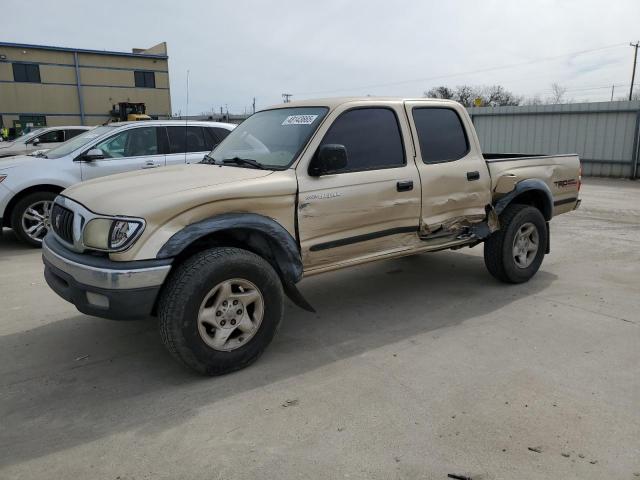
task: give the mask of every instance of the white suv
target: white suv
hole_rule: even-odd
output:
[[[18,155],[24,155],[45,149],[52,149],[82,133],[94,127],[87,126],[66,126],[62,127],[51,127],[39,128],[19,137],[12,141],[0,143],[0,158]]]
[[[96,127],[79,135],[39,156],[17,156],[0,159],[0,226],[12,228],[20,239],[33,246],[40,246],[49,226],[49,215],[53,199],[64,189],[78,182],[113,174],[174,164],[198,162],[236,126],[232,124],[198,121],[167,121],[122,122]]]

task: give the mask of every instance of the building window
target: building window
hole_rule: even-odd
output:
[[[14,78],[15,83],[16,82],[41,83],[40,73],[39,69],[39,65],[35,64],[19,63],[12,63]]]
[[[147,88],[155,88],[155,72],[139,71],[134,71],[135,85],[136,87]]]

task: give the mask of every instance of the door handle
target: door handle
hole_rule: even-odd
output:
[[[413,181],[409,180],[404,180],[406,181],[398,181],[397,184],[397,191],[400,192],[409,191],[413,190]]]
[[[480,177],[480,173],[477,171],[466,172],[467,180],[470,181],[474,181],[479,179]]]
[[[160,166],[161,165],[156,164],[153,162],[148,162],[144,164],[146,165],[142,167],[143,169],[156,168]]]

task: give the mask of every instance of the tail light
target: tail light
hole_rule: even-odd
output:
[[[577,182],[578,192],[579,192],[581,187],[582,171],[582,166],[581,163],[579,167],[578,184]]]

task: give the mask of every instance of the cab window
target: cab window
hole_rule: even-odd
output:
[[[405,157],[401,134],[396,115],[393,110],[386,108],[375,108],[368,107],[349,110],[341,114],[333,123],[324,138],[321,145],[330,144],[336,144],[343,145],[347,152],[347,164],[346,168],[336,173],[398,167],[405,165]]]
[[[412,112],[420,146],[422,161],[427,164],[454,161],[463,157],[469,152],[469,143],[460,118],[456,112],[449,108],[435,108],[414,108]]]

